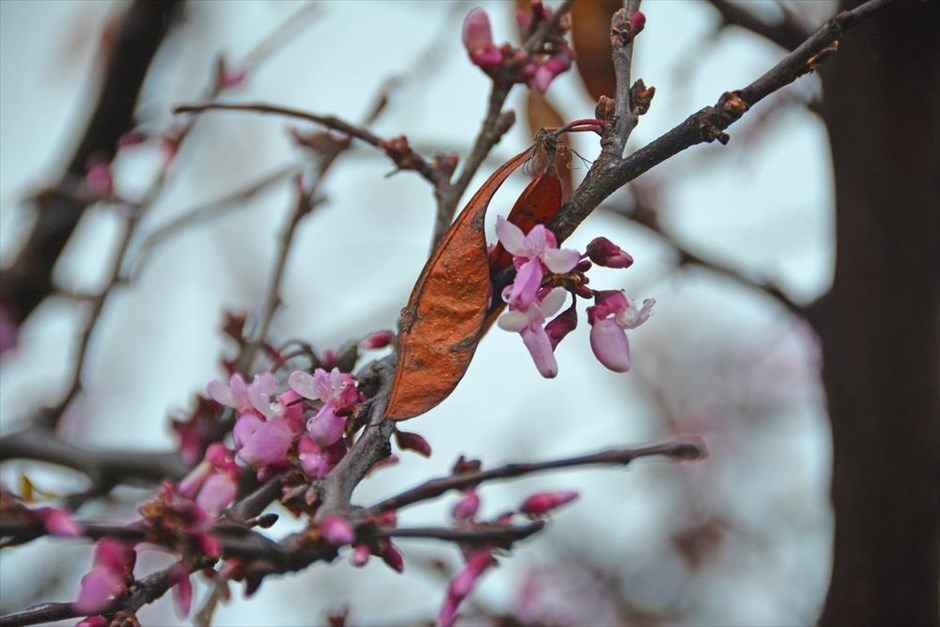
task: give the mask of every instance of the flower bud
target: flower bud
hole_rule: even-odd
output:
[[[534,518],[542,516],[555,509],[576,499],[579,494],[575,491],[561,491],[557,492],[547,492],[539,493],[529,497],[520,508],[520,512]]]
[[[586,252],[591,261],[603,267],[618,268],[626,268],[631,266],[634,262],[633,257],[605,237],[597,237],[588,244]]]
[[[335,546],[340,546],[350,544],[355,538],[355,533],[353,528],[349,521],[339,516],[326,516],[320,524],[320,529],[322,536],[326,541]]]

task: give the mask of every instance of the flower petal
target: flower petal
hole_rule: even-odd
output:
[[[580,260],[580,254],[577,250],[569,249],[546,249],[542,255],[541,259],[552,272],[561,274],[569,272],[577,266]]]
[[[553,315],[559,310],[566,300],[567,292],[564,288],[557,287],[551,290],[542,300],[540,307],[541,314],[546,318]]]
[[[314,377],[305,371],[293,371],[289,376],[288,383],[290,388],[303,397],[312,400],[318,400],[320,399]]]
[[[238,457],[248,464],[254,466],[262,466],[272,464],[283,460],[293,440],[294,433],[285,420],[281,419],[274,419],[260,425],[250,437],[245,445],[238,453]]]
[[[615,372],[628,372],[630,365],[629,343],[626,334],[613,318],[596,321],[591,330],[590,339],[592,350],[600,362],[609,369]]]
[[[530,319],[528,315],[521,311],[511,311],[503,314],[497,321],[497,325],[502,329],[512,332],[520,332],[529,326]]]
[[[535,302],[537,293],[542,281],[543,273],[540,263],[534,259],[527,262],[520,267],[513,283],[508,302],[510,309],[525,309]]]
[[[558,372],[557,363],[552,348],[551,343],[544,329],[540,325],[523,330],[521,334],[525,345],[529,351],[537,368],[542,376],[546,378],[554,378]]]
[[[328,403],[320,410],[316,416],[308,421],[307,428],[312,439],[320,446],[328,446],[340,440],[344,432],[346,420],[345,417],[339,416],[335,413],[335,408],[332,404]]]
[[[235,401],[229,386],[224,382],[217,380],[212,380],[207,386],[207,392],[210,398],[225,406],[235,408]]]
[[[509,253],[515,256],[528,256],[525,244],[525,236],[519,227],[509,221],[501,216],[497,216],[496,229],[496,233],[500,242]]]

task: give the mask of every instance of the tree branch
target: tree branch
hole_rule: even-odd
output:
[[[451,476],[430,480],[374,505],[368,509],[375,512],[394,510],[423,501],[436,498],[451,490],[462,490],[488,481],[509,479],[549,470],[594,465],[614,465],[625,466],[637,458],[652,456],[663,456],[675,459],[689,460],[700,459],[707,455],[702,442],[697,440],[672,441],[633,448],[621,448],[561,459],[538,462],[525,462],[511,463],[486,471],[467,472]]]

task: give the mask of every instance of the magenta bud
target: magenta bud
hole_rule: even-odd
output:
[[[479,509],[480,503],[480,498],[474,488],[470,488],[464,492],[463,497],[457,502],[453,508],[452,513],[453,518],[458,521],[468,521],[473,519]]]
[[[576,499],[579,494],[575,491],[560,491],[558,492],[547,492],[539,493],[529,497],[520,508],[520,512],[530,517],[537,517],[542,516],[555,509]]]
[[[597,237],[589,243],[586,250],[587,254],[591,261],[603,267],[618,268],[626,268],[631,266],[634,262],[633,257],[606,238],[602,237]]]
[[[545,331],[549,338],[553,350],[557,347],[561,340],[569,333],[576,328],[578,321],[575,301],[571,306],[562,312],[545,326]]]
[[[582,259],[574,269],[574,271],[583,273],[589,271],[593,264],[589,259]]]
[[[340,546],[352,543],[355,538],[355,533],[353,528],[349,521],[339,516],[326,516],[320,524],[320,530],[323,537],[326,541],[335,546]]]
[[[412,450],[425,457],[430,457],[432,453],[431,446],[424,437],[416,433],[397,431],[395,433],[396,441],[400,449],[405,450]]]
[[[377,521],[380,525],[389,526],[393,526],[397,525],[397,514],[396,510],[386,510],[377,515]]]
[[[396,334],[392,331],[386,330],[384,331],[380,331],[369,335],[360,342],[360,348],[367,349],[378,349],[386,347],[394,341]]]
[[[395,546],[389,543],[382,550],[381,557],[386,564],[398,573],[402,573],[404,569],[404,563],[402,554]]]
[[[364,566],[369,560],[371,552],[368,546],[364,544],[356,544],[350,558],[352,566],[360,567]]]
[[[646,21],[645,15],[641,12],[637,11],[630,19],[629,23],[632,28],[637,31],[641,30],[644,28]]]

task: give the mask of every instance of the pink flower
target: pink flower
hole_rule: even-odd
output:
[[[570,68],[574,57],[574,53],[572,49],[565,44],[559,51],[544,62],[538,65],[533,76],[528,82],[529,87],[542,94],[546,92],[551,83],[556,77]]]
[[[592,350],[600,362],[609,369],[616,372],[625,372],[629,370],[630,364],[629,342],[624,330],[636,328],[645,322],[651,315],[655,300],[651,299],[644,300],[641,308],[637,308],[621,291],[601,291],[595,293],[595,305],[587,309],[589,323],[592,327],[590,338]]]
[[[480,498],[474,488],[470,488],[465,491],[463,496],[455,505],[452,510],[452,515],[455,520],[460,521],[469,521],[473,519],[479,509],[480,503]]]
[[[485,70],[497,67],[502,61],[502,55],[498,48],[494,45],[490,23],[487,13],[484,9],[477,7],[470,11],[463,22],[462,35],[462,41],[473,64]]]
[[[576,267],[580,259],[580,255],[577,251],[569,249],[558,249],[557,241],[553,233],[540,224],[533,227],[525,236],[520,228],[501,216],[497,216],[496,232],[499,239],[506,250],[514,256],[514,263],[518,271],[524,263],[537,259],[542,262],[547,269],[554,273],[564,273],[569,272]]]
[[[255,412],[261,417],[272,418],[277,415],[276,408],[272,406],[271,397],[276,391],[277,385],[277,378],[272,373],[262,373],[255,376],[251,385],[247,385],[239,372],[231,376],[228,384],[217,380],[210,382],[206,390],[212,399],[221,404],[236,409],[240,415]]]
[[[53,535],[67,537],[76,537],[81,536],[84,532],[84,528],[71,517],[71,513],[66,510],[58,508],[41,508],[33,511],[35,518],[40,522],[47,532]]]
[[[542,377],[551,378],[556,376],[558,371],[557,364],[554,356],[552,342],[543,326],[547,317],[552,315],[560,309],[566,297],[566,291],[562,288],[554,288],[540,301],[536,301],[522,310],[510,311],[502,315],[497,323],[501,329],[520,333],[526,347],[529,351]]]
[[[286,459],[287,453],[297,434],[284,418],[278,418],[256,425],[247,436],[241,436],[244,444],[238,452],[238,457],[246,463],[255,467],[270,465]],[[240,418],[236,426],[237,428],[244,420],[254,418],[248,414]]]
[[[598,237],[591,241],[586,248],[586,253],[591,261],[601,266],[613,268],[626,268],[631,266],[634,262],[633,257],[606,238],[602,237]]]
[[[183,496],[195,499],[196,504],[211,517],[215,517],[234,500],[237,490],[239,470],[232,456],[232,452],[219,443],[214,443],[208,447],[204,459],[179,483],[179,493]]]
[[[179,562],[172,567],[172,575],[177,581],[174,587],[174,604],[178,613],[183,617],[187,617],[191,609],[193,593],[193,588],[190,576],[188,570],[183,562]]]
[[[339,462],[345,455],[348,449],[342,440],[323,448],[307,435],[300,437],[298,448],[298,455],[302,470],[310,479],[318,479],[327,475]]]
[[[294,371],[289,378],[289,385],[296,392],[307,399],[320,400],[324,403],[317,414],[307,422],[307,430],[315,442],[322,446],[328,446],[336,442],[342,437],[345,427],[346,418],[353,409],[359,398],[355,378],[334,368],[330,373],[318,368],[312,375],[302,371]]]
[[[519,511],[531,518],[540,517],[555,509],[576,499],[579,494],[575,491],[562,491],[558,492],[545,492],[536,494],[527,498],[521,506]]]
[[[470,554],[463,569],[451,580],[447,593],[438,617],[438,624],[442,627],[451,627],[455,622],[459,605],[469,594],[479,578],[487,568],[495,563],[489,550],[482,550]]]
[[[355,532],[348,520],[339,516],[326,516],[320,524],[320,530],[323,537],[326,541],[335,546],[340,546],[352,543],[355,539]]]
[[[100,541],[96,547],[92,570],[82,578],[80,592],[75,604],[76,610],[83,613],[92,614],[106,608],[111,600],[123,594],[127,589],[127,581],[131,578],[137,554],[130,546],[116,540],[105,538]]]
[[[353,566],[360,567],[364,566],[369,560],[371,552],[367,544],[360,544],[356,544],[351,555],[351,562]]]

